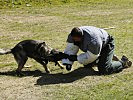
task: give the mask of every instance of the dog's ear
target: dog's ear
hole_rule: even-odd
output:
[[[46,43],[44,42],[42,42],[38,45],[46,45]]]
[[[43,44],[46,44],[44,41]]]
[[[46,44],[45,42],[43,42],[39,44],[43,45],[47,45]]]

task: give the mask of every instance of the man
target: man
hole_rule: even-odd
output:
[[[132,64],[132,62],[128,60],[128,58],[124,56],[122,58],[120,61],[112,61],[112,60],[114,53],[114,40],[112,36],[111,36],[103,29],[91,26],[83,26],[81,27],[77,27],[73,28],[71,32],[68,37],[67,41],[68,43],[66,48],[64,52],[65,54],[69,55],[67,58],[62,60],[63,65],[65,65],[67,70],[71,70],[72,65],[74,61],[77,61],[87,67],[89,67],[94,64],[96,64],[98,68],[100,74],[109,74],[119,72],[126,68],[130,67]],[[84,53],[81,54],[77,56],[78,50],[81,49]]]

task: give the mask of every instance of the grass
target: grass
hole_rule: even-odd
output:
[[[65,0],[68,2],[62,2],[56,1],[51,3],[42,3],[44,4],[37,3],[33,0],[32,2],[29,2],[31,6],[27,8],[23,0],[21,5],[17,1],[13,8],[10,2],[5,2],[5,4],[10,6],[2,6],[3,3],[0,4],[2,9],[0,9],[0,48],[11,48],[20,41],[26,39],[45,40],[51,47],[56,48],[63,51],[66,45],[67,36],[73,27],[78,26],[86,25],[90,25],[100,27],[110,27],[114,26],[117,29],[108,30],[109,33],[114,36],[116,44],[116,48],[115,52],[120,58],[123,54],[126,55],[133,61],[133,20],[132,16],[133,12],[133,1],[131,0],[80,0],[76,2],[73,0]],[[75,63],[72,72],[68,72],[64,69],[65,70],[61,70],[56,66],[55,68],[53,63],[50,63],[49,66],[51,73],[50,75],[42,74],[34,77],[34,73],[22,78],[14,77],[10,74],[4,75],[0,75],[0,99],[15,100],[15,99],[36,100],[42,100],[47,99],[54,100],[52,99],[61,100],[65,99],[72,100],[133,100],[133,69],[132,67],[123,71],[123,72],[116,74],[104,76],[98,76],[88,70],[83,68],[81,64]],[[16,63],[12,55],[5,55],[0,57],[0,72],[14,71],[17,67]],[[30,68],[24,68],[25,71],[31,71],[38,70],[45,71],[41,66],[31,59],[26,64],[33,66]]]

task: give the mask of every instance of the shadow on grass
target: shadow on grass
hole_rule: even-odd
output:
[[[55,84],[66,83],[70,83],[83,78],[87,76],[99,75],[98,72],[91,68],[87,68],[81,67],[77,69],[75,69],[75,70],[71,72],[66,74],[60,73],[50,74],[42,73],[42,72],[38,70],[32,71],[23,71],[21,72],[25,75],[23,76],[20,77],[25,77],[30,76],[37,77],[41,76],[37,81],[35,85],[46,85]],[[11,76],[18,77],[16,73],[16,71],[8,71],[6,72],[0,72],[0,75]]]
[[[54,74],[44,75],[38,79],[36,85],[46,85],[55,84],[66,83],[70,83],[83,78],[86,76],[89,76],[98,75],[98,72],[97,71],[93,71],[95,70],[91,68],[87,68],[81,67],[71,72],[66,74],[58,73]]]
[[[46,73],[42,73],[41,71],[37,70],[33,71],[23,71],[21,72],[25,75],[23,76],[20,77],[32,76],[35,77],[42,76]],[[0,75],[13,76],[14,76],[18,77],[16,73],[16,71],[9,71],[5,72],[0,72]]]

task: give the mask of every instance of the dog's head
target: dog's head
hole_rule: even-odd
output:
[[[40,44],[39,42],[38,48],[38,52],[42,58],[43,59],[45,59],[52,62],[56,62],[61,60],[65,58],[66,58],[66,54],[63,53],[55,49],[53,49],[46,44],[45,42],[41,42]]]
[[[37,48],[37,50],[40,55],[40,56],[45,57],[50,54],[50,53],[52,49],[52,48],[49,47],[45,42],[41,42],[41,44],[40,42]]]

